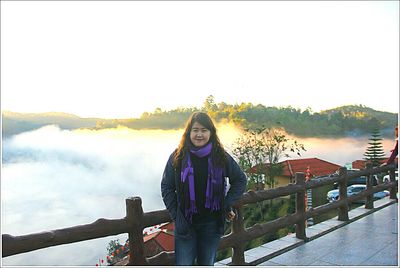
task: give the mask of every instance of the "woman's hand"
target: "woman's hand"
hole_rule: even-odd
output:
[[[227,220],[230,221],[232,221],[235,217],[236,215],[232,210],[228,212],[226,216]]]

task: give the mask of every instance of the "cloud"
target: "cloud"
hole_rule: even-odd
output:
[[[160,192],[160,181],[166,161],[178,142],[181,134],[176,131],[164,131],[160,130],[141,132],[124,128],[98,131],[88,130],[61,130],[56,126],[47,126],[37,130],[20,134],[4,141],[3,148],[2,199],[3,233],[20,235],[90,223],[100,218],[124,218],[126,213],[125,198],[139,195],[142,199],[144,212],[164,208]],[[4,263],[53,265],[59,263],[71,265],[71,258],[62,254],[57,258],[48,258],[47,253],[39,258],[34,258],[27,263],[26,254],[6,258]],[[79,264],[93,265],[95,259],[85,254],[86,258],[81,259]],[[107,243],[103,243],[97,248],[97,255],[106,247]],[[32,251],[32,256],[41,255]],[[57,247],[61,252],[65,247]],[[89,251],[94,249],[91,245]]]
[[[183,130],[133,130],[121,127],[116,129],[94,130],[62,130],[56,125],[42,127],[37,130],[19,134],[3,141],[3,162],[1,186],[2,202],[2,232],[14,235],[21,235],[91,223],[100,218],[116,219],[126,217],[125,199],[134,196],[141,196],[144,211],[164,209],[160,191],[160,182],[167,159],[180,141]],[[94,265],[99,259],[105,257],[107,244],[112,239],[119,238],[121,243],[126,240],[127,234],[49,248],[4,258],[3,265]],[[369,138],[322,139],[289,137],[305,144],[307,150],[301,157],[316,157],[342,165],[357,159],[361,159]],[[241,132],[231,124],[221,124],[217,126],[220,139],[229,152]],[[394,143],[391,139],[383,141],[385,152],[389,152]]]

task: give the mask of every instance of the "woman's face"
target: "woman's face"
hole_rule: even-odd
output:
[[[201,147],[207,144],[209,140],[211,135],[211,131],[199,123],[197,122],[195,122],[192,126],[190,133],[190,139],[192,143],[195,147]]]

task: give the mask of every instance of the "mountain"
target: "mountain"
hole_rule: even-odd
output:
[[[3,111],[2,114],[2,136],[6,137],[17,134],[22,132],[34,130],[46,125],[56,124],[62,129],[94,128],[99,120],[104,120],[97,118],[82,118],[72,114],[62,113],[58,112],[44,113],[19,113],[7,111]]]
[[[82,118],[72,114],[62,113],[24,113],[2,112],[2,134],[3,138],[23,132],[33,130],[49,124],[56,124],[62,129],[68,129],[89,128],[96,129],[113,128],[119,125],[134,129],[173,129],[182,128],[192,112],[199,110],[207,111],[216,122],[231,122],[245,128],[255,129],[261,126],[268,127],[283,127],[287,133],[302,137],[330,136],[334,137],[343,136],[369,135],[373,129],[378,128],[384,137],[393,137],[393,129],[398,121],[398,113],[377,111],[361,105],[349,105],[313,113],[308,109],[304,111],[290,107],[268,107],[246,103],[231,105],[223,102],[216,104],[211,102],[201,108],[179,108],[168,111],[163,111],[158,108],[152,113],[144,112],[140,118],[120,119]]]
[[[344,116],[346,117],[367,118],[375,118],[381,122],[390,120],[396,118],[397,118],[397,114],[392,113],[388,112],[377,111],[371,108],[361,105],[346,105],[348,106],[343,106],[332,109],[321,111],[321,113],[329,114],[331,115],[336,113],[340,113]]]
[[[384,136],[394,136],[394,128],[398,123],[398,113],[394,113],[379,111],[373,109],[362,105],[346,105],[348,106],[343,106],[332,109],[321,111],[321,115],[322,114],[328,115],[329,118],[335,117],[342,122],[343,126],[348,132],[348,134],[352,132],[354,133],[361,130],[367,130],[370,134],[374,128],[380,129],[381,134]]]

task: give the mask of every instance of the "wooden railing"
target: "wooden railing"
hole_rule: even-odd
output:
[[[338,209],[338,219],[342,221],[348,221],[349,203],[366,198],[365,208],[373,208],[373,193],[389,189],[391,199],[396,199],[397,187],[398,183],[395,179],[397,164],[372,169],[370,165],[365,169],[348,175],[346,168],[341,168],[338,175],[313,179],[306,182],[304,173],[296,173],[295,178],[297,183],[273,189],[256,191],[250,191],[244,194],[240,200],[234,204],[239,216],[233,222],[231,233],[222,237],[219,249],[233,248],[232,265],[245,265],[244,253],[245,243],[269,233],[274,232],[281,228],[295,226],[296,237],[307,241],[305,230],[305,223],[307,219],[325,213],[334,209]],[[144,228],[171,221],[169,213],[165,210],[152,211],[144,213],[143,211],[140,197],[126,198],[126,216],[122,219],[99,219],[90,224],[20,236],[13,236],[9,234],[2,234],[2,257],[4,257],[49,247],[126,233],[129,235],[129,260],[128,265],[174,265],[174,252],[163,252],[149,258],[145,257],[143,234]],[[295,213],[264,223],[258,223],[248,228],[244,228],[243,213],[243,206],[280,197],[291,195],[296,193],[296,209]],[[307,210],[305,208],[305,192],[309,189],[331,184],[339,182],[339,200]],[[368,176],[367,189],[356,195],[348,197],[346,188],[347,180],[361,176]],[[372,187],[372,174],[390,171],[390,182]]]

